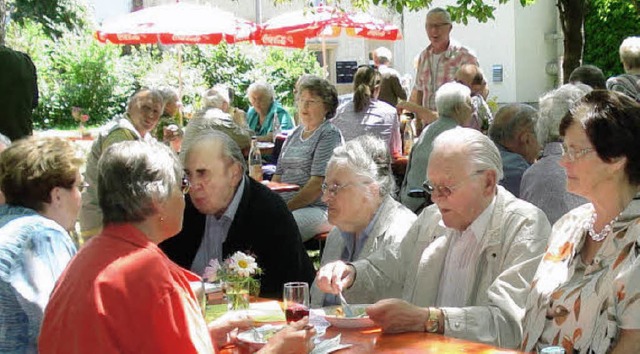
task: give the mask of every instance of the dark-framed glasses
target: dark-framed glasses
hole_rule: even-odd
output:
[[[484,172],[486,170],[479,170],[474,172],[454,185],[447,186],[443,185],[437,185],[433,184],[428,180],[425,181],[422,186],[424,190],[432,196],[437,195],[446,198],[448,197],[466,182],[471,179],[471,178]]]
[[[187,194],[189,192],[191,185],[190,181],[187,175],[182,177],[181,186],[181,191],[183,194]]]
[[[583,157],[587,154],[595,151],[594,148],[573,149],[573,148],[566,146],[563,142],[562,147],[562,156],[567,158],[570,162],[574,162],[579,159]]]
[[[323,194],[327,194],[332,197],[335,197],[338,193],[342,189],[352,185],[352,183],[347,183],[342,185],[335,183],[328,185],[327,184],[323,182],[321,186],[321,190]]]

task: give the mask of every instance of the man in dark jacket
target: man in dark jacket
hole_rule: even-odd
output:
[[[38,93],[36,69],[30,57],[25,53],[13,50],[3,45],[0,45],[0,105],[3,109],[0,112],[0,132],[8,137],[13,141],[28,136],[32,134],[33,125],[32,116],[32,111],[38,104]]]
[[[261,297],[281,298],[284,283],[292,281],[312,282],[315,272],[303,246],[296,223],[281,197],[260,183],[246,176],[246,164],[238,146],[229,136],[217,131],[209,130],[196,135],[191,141],[184,140],[182,156],[185,170],[192,186],[186,203],[182,232],[160,244],[165,253],[176,263],[201,275],[211,259],[217,259],[221,262],[237,251],[254,254],[257,262],[264,272],[261,278]]]

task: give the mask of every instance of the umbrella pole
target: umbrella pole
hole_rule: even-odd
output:
[[[327,79],[329,75],[328,74],[328,67],[326,59],[326,48],[325,37],[323,33],[321,33],[321,40],[322,56],[323,68],[325,79]]]
[[[178,51],[177,49],[178,57],[178,96],[180,101],[182,101],[182,91],[183,87],[182,74],[182,45],[178,43]],[[180,127],[184,126],[183,125],[183,118],[182,114],[178,114],[178,122]]]

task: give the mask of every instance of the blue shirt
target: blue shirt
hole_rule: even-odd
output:
[[[37,353],[37,341],[40,330],[44,310],[57,279],[76,252],[76,248],[65,229],[54,221],[39,214],[34,210],[18,206],[2,205],[0,209],[0,353]]]
[[[509,151],[503,146],[496,143],[497,146],[500,153],[503,165],[504,178],[499,183],[515,196],[519,198],[520,194],[520,186],[522,177],[524,173],[531,165],[526,161],[522,155]]]
[[[272,123],[274,114],[277,110],[281,130],[287,130],[292,129],[295,127],[290,115],[280,104],[280,103],[274,100],[271,105],[268,113],[263,124],[259,127],[259,115],[256,110],[252,107],[247,111],[247,123],[250,129],[251,129],[255,132],[257,136],[264,136],[271,132],[273,128],[273,123]]]
[[[379,216],[380,206],[367,226],[362,232],[359,237],[356,238],[354,233],[342,232],[341,230],[341,235],[344,241],[345,245],[341,258],[345,262],[352,262],[357,259],[369,236],[369,234],[373,228]]]
[[[191,266],[191,271],[201,276],[204,274],[204,270],[212,259],[218,259],[221,265],[223,261],[222,257],[223,255],[222,246],[225,241],[243,195],[245,180],[248,176],[243,176],[236,191],[232,200],[224,213],[219,219],[212,215],[206,215],[205,229],[202,241]]]

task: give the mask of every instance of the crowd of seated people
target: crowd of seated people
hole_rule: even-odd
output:
[[[328,80],[305,73],[295,85],[297,125],[277,99],[270,83],[254,82],[246,93],[251,106],[246,115],[231,106],[230,88],[218,84],[203,93],[203,106],[180,131],[163,128],[161,115],[181,126],[178,94],[172,89],[143,88],[131,96],[124,114],[113,118],[97,136],[85,161],[71,142],[58,138],[32,137],[14,142],[0,141],[0,352],[160,352],[213,353],[235,341],[235,331],[253,328],[254,320],[246,315],[230,313],[206,324],[189,281],[200,281],[212,259],[221,262],[238,250],[253,253],[263,271],[259,277],[261,298],[281,299],[285,282],[298,281],[310,283],[311,307],[338,305],[342,296],[352,303],[370,304],[365,312],[386,333],[427,332],[531,352],[554,346],[581,353],[640,353],[640,229],[640,107],[639,96],[640,38],[627,38],[619,48],[625,73],[606,80],[601,70],[588,64],[575,69],[567,84],[540,96],[537,109],[522,103],[507,103],[492,113],[487,110],[487,83],[474,55],[450,41],[451,19],[440,7],[429,12],[425,26],[432,44],[421,55],[421,69],[431,69],[433,60],[448,60],[458,55],[466,58],[440,72],[422,73],[409,103],[399,100],[396,108],[378,99],[381,75],[375,67],[363,66],[355,71],[353,99],[338,107],[337,89]],[[278,157],[273,181],[299,186],[298,191],[278,193],[248,176],[246,158],[252,134],[262,141],[273,141],[276,115],[282,130],[289,130]],[[412,149],[398,195],[392,165],[401,154],[399,113],[411,108],[426,125]],[[306,353],[313,349],[314,329],[309,330],[307,317],[271,338],[262,353]],[[328,233],[317,271],[305,247],[305,242],[322,233]],[[78,252],[69,235],[79,215],[85,243]]]

